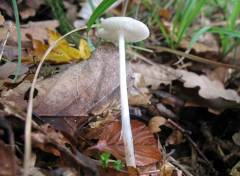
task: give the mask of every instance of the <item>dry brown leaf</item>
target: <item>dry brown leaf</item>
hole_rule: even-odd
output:
[[[0,164],[0,175],[3,176],[14,176],[18,175],[19,173],[17,174],[17,161],[14,153],[11,146],[4,143],[0,139],[0,159],[1,157]]]
[[[48,20],[50,21],[32,22],[27,23],[29,24],[23,25],[21,26],[21,30],[22,42],[28,42],[29,40],[26,36],[26,34],[30,34],[33,38],[42,41],[48,39],[48,34],[46,29],[55,30],[59,25],[58,21],[56,20]],[[5,39],[8,28],[0,28],[0,40],[4,40]],[[9,40],[12,41],[17,42],[17,33],[15,29],[10,33]]]
[[[198,92],[201,97],[208,99],[213,99],[222,98],[226,100],[233,101],[240,103],[240,97],[235,90],[229,89],[225,89],[223,84],[220,81],[216,80],[211,80],[207,77],[204,75],[197,75],[196,73],[190,72],[183,70],[176,70],[176,73],[181,76],[181,79],[184,83],[184,87],[188,88],[192,88],[199,87],[199,92]]]
[[[60,156],[61,155],[60,151],[59,151],[54,147],[50,145],[48,145],[50,141],[49,140],[49,139],[52,140],[62,146],[66,146],[66,144],[70,144],[70,143],[67,139],[67,138],[63,136],[63,134],[50,127],[48,124],[46,124],[42,126],[41,127],[44,132],[45,133],[39,132],[34,132],[32,133],[33,143],[34,146],[40,148],[40,149],[49,153],[51,153],[56,156]]]
[[[218,42],[214,36],[214,35],[210,33],[207,33],[201,37],[200,38],[197,43],[194,43],[192,47],[192,49],[194,49],[197,53],[214,52],[212,53],[216,52],[215,53],[219,52],[219,49]],[[180,43],[180,44],[182,48],[186,48],[187,49],[189,47],[190,41],[185,39]]]
[[[182,133],[183,132],[177,131],[179,130],[174,130],[171,134],[166,141],[166,144],[169,145],[177,145],[182,143],[185,142],[185,139]]]
[[[35,110],[39,115],[49,115],[72,116],[82,116],[86,115],[90,112],[100,112],[102,108],[106,108],[106,104],[108,105],[114,102],[118,101],[119,78],[118,49],[110,44],[106,44],[99,47],[88,61],[84,61],[71,67],[64,72],[54,76],[53,77],[43,81],[39,85],[39,94],[41,96],[37,98],[38,103]]]
[[[152,117],[149,122],[148,126],[150,129],[152,133],[156,133],[161,131],[160,126],[164,125],[164,123],[165,125],[167,121],[164,117],[160,116],[154,116],[156,117]]]
[[[175,71],[173,68],[157,64],[155,65],[149,65],[142,63],[131,63],[131,67],[132,66],[134,72],[139,73],[142,75],[144,81],[141,81],[141,85],[145,83],[145,87],[150,86],[151,86],[152,89],[156,89],[158,88],[160,84],[168,85],[169,84],[174,80],[178,78],[176,74],[175,75]]]
[[[0,0],[0,9],[4,11],[5,11],[8,16],[12,16],[13,15],[13,11],[11,5],[12,4],[5,0]]]
[[[20,11],[20,15],[22,19],[27,19],[27,18],[35,16],[36,12],[36,10],[28,7],[25,8]]]
[[[155,163],[160,160],[161,160],[162,157],[160,152],[157,146],[157,142],[150,130],[141,122],[134,120],[132,122],[131,120],[131,125],[132,129],[134,146],[136,162],[137,166],[144,166]],[[98,144],[95,146],[91,147],[91,149],[97,149],[101,151],[105,151],[110,153],[116,158],[121,160],[125,160],[124,145],[123,141],[121,137],[121,124],[119,121],[115,121],[104,128],[103,132],[100,136]]]
[[[3,65],[0,65],[0,79],[5,79],[9,77],[10,75],[14,75],[16,71],[17,64],[13,62],[7,62]],[[21,67],[21,69],[19,75],[21,75],[27,72],[28,71],[28,67],[22,64]]]

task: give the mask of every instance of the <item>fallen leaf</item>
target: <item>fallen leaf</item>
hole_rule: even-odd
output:
[[[239,176],[240,174],[240,160],[239,162],[235,164],[235,166],[231,169],[230,176]]]
[[[37,97],[36,109],[35,110],[39,115],[43,115],[78,116],[86,116],[90,112],[96,111],[113,103],[119,100],[119,95],[119,66],[118,49],[112,45],[108,44],[99,47],[94,53],[90,60],[79,63],[71,67],[67,70],[50,78],[43,81],[38,85],[39,89],[39,93],[40,97]],[[130,84],[131,79],[129,75],[128,79]],[[130,76],[130,70],[128,71]]]
[[[5,11],[8,16],[12,16],[13,15],[13,11],[11,5],[8,1],[2,0],[0,0],[0,9],[4,11]]]
[[[21,35],[22,41],[23,43],[28,42],[29,42],[29,38],[25,35],[27,34],[30,34],[34,39],[39,40],[43,42],[43,41],[48,39],[48,34],[46,29],[55,30],[59,25],[58,21],[56,20],[49,20],[49,21],[31,22],[30,22],[27,24],[21,25]],[[11,32],[9,36],[9,41],[13,41],[13,42],[17,43],[17,33],[15,27]],[[5,37],[8,30],[8,28],[0,28],[1,32],[0,33],[0,40],[4,40]]]
[[[182,143],[185,142],[185,139],[182,133],[183,132],[181,132],[177,130],[173,130],[173,131],[169,137],[167,139],[165,143],[167,144],[165,145],[177,145]]]
[[[66,63],[70,62],[74,60],[85,60],[89,58],[91,54],[91,51],[89,47],[87,42],[83,39],[80,39],[79,49],[70,46],[70,42],[69,44],[66,39],[62,39],[57,45],[49,54],[46,58],[46,61],[48,61],[59,64],[62,63]],[[34,39],[33,40],[31,36],[28,37],[31,39],[34,50],[33,53],[33,57],[39,59],[41,59],[44,54],[49,47],[49,45],[58,40],[61,36],[60,34],[54,31],[50,30],[48,30],[49,37],[48,41],[48,45],[39,40]]]
[[[201,35],[203,36],[199,38],[198,42],[193,44],[192,49],[193,49],[198,53],[203,53],[210,52],[215,53],[219,52],[219,47],[218,43],[216,39],[212,33],[207,33],[203,35]],[[180,44],[182,48],[186,48],[187,49],[189,47],[190,41],[186,39],[185,39],[183,40],[182,40]]]
[[[0,11],[0,26],[4,24],[5,20]]]
[[[232,137],[233,140],[236,145],[240,146],[240,131],[238,132],[236,132]]]
[[[28,7],[27,7],[23,9],[21,9],[20,14],[21,18],[23,19],[27,19],[27,18],[35,16],[36,12],[36,10]]]
[[[51,127],[47,124],[44,125],[40,127],[44,131],[42,132],[32,132],[33,145],[38,148],[39,148],[44,151],[52,154],[56,156],[60,156],[61,154],[61,152],[59,151],[54,147],[50,145],[49,144],[49,139],[53,140],[61,146],[66,146],[67,144],[70,145],[70,143],[66,137],[60,132],[57,131]]]
[[[233,101],[240,103],[240,97],[235,90],[229,89],[225,89],[223,84],[220,81],[216,80],[211,80],[207,77],[204,75],[198,75],[195,73],[182,70],[178,69],[180,70],[176,70],[176,73],[181,76],[181,79],[184,83],[184,87],[188,88],[192,88],[199,87],[199,91],[198,92],[201,97],[208,99],[213,99],[222,98],[226,100]]]
[[[1,160],[0,161],[0,175],[3,176],[15,176],[19,174],[17,170],[18,168],[16,167],[18,167],[16,158],[11,146],[6,144],[1,140],[0,141],[0,156]]]
[[[160,84],[168,85],[169,84],[174,80],[179,78],[177,74],[176,76],[175,70],[173,68],[158,64],[154,65],[150,65],[142,63],[131,63],[131,65],[133,69],[134,72],[139,73],[142,75],[144,81],[145,87],[151,86],[151,89],[156,89],[158,88]]]
[[[164,117],[160,116],[154,116],[156,117],[152,117],[149,122],[148,126],[150,130],[152,133],[156,133],[161,131],[160,126],[164,125],[164,123],[165,125],[167,121]]]
[[[157,145],[157,142],[150,130],[141,122],[132,119],[131,124],[133,136],[134,147],[136,162],[137,166],[144,166],[155,163],[161,160],[162,157]],[[125,160],[124,144],[122,139],[121,136],[121,123],[118,121],[116,121],[105,127],[99,139],[98,144],[90,148],[93,149],[97,149],[101,151],[104,151],[109,152],[115,157],[120,160]]]
[[[16,71],[17,64],[13,62],[7,62],[3,65],[0,65],[0,79],[5,79],[9,78],[10,75],[14,75]],[[27,66],[22,64],[21,67],[21,69],[19,75],[26,74],[24,73],[28,72],[28,68]]]

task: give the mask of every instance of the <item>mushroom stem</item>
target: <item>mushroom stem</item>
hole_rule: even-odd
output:
[[[120,76],[120,88],[121,108],[121,114],[122,128],[124,145],[125,153],[126,166],[136,167],[135,159],[134,154],[134,150],[132,134],[130,119],[128,102],[127,85],[126,67],[125,56],[125,43],[124,34],[125,33],[121,32],[119,34],[119,52]]]

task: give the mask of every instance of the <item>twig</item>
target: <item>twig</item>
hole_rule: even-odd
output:
[[[168,123],[175,127],[178,130],[183,133],[183,134],[192,145],[197,152],[205,161],[210,167],[214,172],[216,170],[213,168],[211,163],[203,153],[198,147],[196,143],[192,140],[190,136],[188,136],[192,133],[190,131],[186,130],[170,119],[168,119]]]
[[[189,171],[184,168],[186,167],[183,167],[180,163],[170,156],[168,159],[169,161],[170,162],[177,167],[182,171],[183,171],[183,173],[187,176],[193,176]]]
[[[240,66],[236,65],[226,64],[219,62],[213,60],[215,59],[206,59],[195,55],[189,54],[187,54],[184,52],[172,49],[166,47],[158,46],[151,46],[148,48],[153,49],[158,52],[164,52],[162,51],[166,52],[181,56],[182,56],[191,60],[202,63],[207,64],[213,65],[214,66],[218,66],[226,68],[230,68],[240,70]]]

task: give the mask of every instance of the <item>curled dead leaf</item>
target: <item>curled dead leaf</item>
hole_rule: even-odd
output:
[[[181,74],[181,79],[184,83],[184,87],[191,88],[199,87],[200,88],[198,93],[199,93],[200,96],[207,99],[213,99],[222,98],[226,100],[233,101],[240,103],[240,97],[235,90],[229,89],[225,89],[223,84],[220,81],[216,80],[211,80],[207,77],[203,75],[197,75],[196,73],[190,72],[183,70],[176,70],[176,74],[177,72],[180,76]]]
[[[150,130],[151,130],[152,133],[156,133],[161,131],[160,126],[164,125],[165,123],[166,125],[167,120],[165,118],[161,116],[154,116],[156,117],[151,118],[148,125]]]

